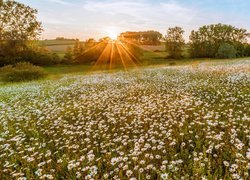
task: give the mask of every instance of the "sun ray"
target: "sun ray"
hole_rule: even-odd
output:
[[[98,42],[97,44],[90,48],[84,51],[83,54],[88,52],[92,50],[98,46],[99,46],[105,42]]]
[[[129,49],[126,45],[123,45],[125,44],[121,42],[121,44],[126,51],[128,53],[133,57],[137,64],[138,63],[140,66],[141,64],[138,59]]]
[[[109,41],[101,42],[96,45],[90,49],[88,49],[85,53],[89,52],[89,51],[99,47],[100,45],[102,50],[98,56],[96,61],[91,70],[110,70],[110,72],[113,68],[117,68],[122,66],[125,70],[126,72],[128,67],[133,67],[137,68],[140,64],[139,60],[133,52],[127,45],[127,44],[122,42],[118,40],[114,41],[115,40]],[[106,45],[102,46],[101,46],[104,42],[105,44]],[[117,60],[120,59],[120,61]]]
[[[96,69],[101,69],[103,65],[104,67],[105,65],[105,62],[102,62],[106,60],[107,62],[108,60],[109,58],[110,57],[106,58],[104,57],[107,56],[108,53],[108,56],[110,56],[110,52],[111,48],[110,45],[111,47],[110,43],[107,43],[104,49],[99,57],[96,62],[93,68]],[[106,61],[106,65],[107,63]]]
[[[131,44],[138,47],[139,48],[143,49],[154,54],[163,58],[167,57],[165,56],[167,55],[163,55],[160,53],[155,52],[149,48],[143,47],[143,48],[139,45],[131,41],[126,40],[122,40],[125,41],[127,43]]]
[[[110,57],[109,70],[113,69],[112,68],[113,59],[114,53],[114,43],[112,43],[111,46],[111,53]]]
[[[134,62],[132,57],[131,56],[122,45],[121,43],[120,46],[122,48],[120,48],[128,58],[126,60],[127,63],[128,61],[132,62],[132,66],[137,67],[136,63]],[[129,64],[131,64],[130,62]]]
[[[126,72],[127,70],[126,65],[124,61],[123,57],[121,53],[120,47],[117,46],[117,50],[122,62],[123,66],[125,70]]]

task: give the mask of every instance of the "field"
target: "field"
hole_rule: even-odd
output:
[[[42,40],[44,41],[39,41],[38,44],[43,47],[45,47],[49,50],[57,54],[61,57],[63,57],[65,54],[68,47],[69,47],[73,48],[75,41],[73,40]]]
[[[50,46],[65,45],[74,45],[75,41],[73,40],[42,40],[38,42],[40,44],[38,45],[45,46]]]
[[[62,74],[62,70],[60,79],[16,84],[7,84],[0,87],[0,179],[55,179],[216,179],[247,179],[250,156],[249,140],[250,136],[250,60],[235,60],[230,62],[206,62],[197,64],[177,66],[162,66],[132,70],[128,72],[117,71],[112,73],[100,72],[89,74]],[[55,72],[54,68],[47,68],[48,71]]]

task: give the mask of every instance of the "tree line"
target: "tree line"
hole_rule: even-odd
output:
[[[247,43],[247,38],[249,35],[246,29],[239,28],[229,25],[225,25],[220,23],[218,24],[206,25],[199,28],[197,31],[193,30],[189,38],[189,42],[185,44],[184,33],[184,29],[180,27],[169,28],[165,37],[157,31],[124,32],[119,35],[119,40],[131,43],[137,45],[160,45],[161,43],[165,43],[166,50],[168,53],[168,58],[179,59],[184,58],[184,51],[188,52],[190,58],[232,58],[250,56],[250,44]],[[108,41],[111,39],[108,37],[104,37],[98,41],[98,42],[91,38],[84,42],[81,42],[77,39],[73,48],[69,47],[65,56],[65,59],[71,61],[82,55],[85,51],[99,43],[103,41]]]
[[[125,32],[120,34],[119,39],[129,41],[131,41],[138,44],[143,45],[157,45],[161,44],[161,40],[163,37],[163,36],[160,32],[151,30],[149,31],[131,32]]]
[[[104,41],[108,42],[110,38],[106,37],[101,39],[98,42],[93,39],[89,39],[85,42],[81,42],[77,39],[74,39],[75,43],[73,47],[69,47],[64,57],[60,58],[57,54],[52,52],[45,48],[38,45],[37,41],[43,30],[42,25],[37,19],[37,10],[18,2],[11,0],[4,1],[0,0],[0,66],[25,61],[37,65],[46,65],[62,63],[79,63],[77,56],[78,57],[84,57],[83,54],[97,44]],[[183,58],[184,51],[189,52],[189,57],[196,58],[233,58],[237,57],[250,56],[250,46],[247,42],[247,38],[249,35],[246,29],[234,27],[235,26],[220,24],[215,24],[211,25],[206,25],[201,27],[197,30],[193,30],[190,35],[188,44],[184,41],[184,30],[180,27],[172,27],[167,30],[167,34],[165,37],[160,33],[156,31],[125,32],[120,34],[119,39],[122,41],[139,46],[142,45],[160,45],[164,43],[170,58],[178,59]],[[57,40],[69,40],[63,37],[58,37]],[[86,58],[90,58],[89,54]],[[138,48],[132,48],[138,50]]]
[[[246,29],[240,28],[235,27],[231,25],[227,25],[219,23],[220,24],[205,25],[199,28],[196,32],[194,29],[189,37],[189,41],[186,45],[187,49],[188,47],[189,56],[193,58],[234,58],[239,57],[250,56],[250,46],[247,42],[247,39],[249,36]],[[182,56],[185,46],[185,42],[183,36],[184,32],[183,28],[179,27],[175,27],[173,28],[169,28],[167,33],[166,40],[166,48],[172,58],[179,58]]]

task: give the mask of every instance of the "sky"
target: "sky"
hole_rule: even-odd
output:
[[[155,30],[161,32],[164,36],[168,27],[180,26],[184,28],[185,32],[185,38],[187,41],[191,30],[196,30],[202,25],[218,23],[228,24],[247,29],[250,33],[250,13],[249,9],[250,5],[250,0],[16,0],[38,10],[38,18],[42,23],[44,31],[41,37],[43,39],[51,39],[56,37],[77,38],[85,40],[91,37],[97,39],[106,36],[113,36],[121,32],[130,31],[134,31]]]

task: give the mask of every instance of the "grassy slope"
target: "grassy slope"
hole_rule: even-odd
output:
[[[13,172],[23,172],[28,179],[37,179],[36,172],[41,163],[46,162],[41,168],[43,174],[52,174],[55,179],[76,179],[76,170],[95,165],[98,169],[96,179],[102,179],[103,174],[113,171],[122,179],[126,179],[126,171],[121,169],[118,173],[114,169],[119,166],[109,163],[118,157],[127,157],[128,168],[132,170],[138,179],[145,179],[146,173],[138,173],[136,166],[142,167],[144,171],[151,175],[152,179],[160,179],[161,173],[168,173],[171,179],[196,179],[203,176],[209,179],[232,179],[228,168],[223,165],[224,161],[239,166],[237,171],[243,179],[247,179],[247,166],[247,162],[238,161],[238,157],[246,159],[246,155],[249,133],[248,128],[250,123],[242,117],[249,112],[246,106],[249,101],[247,81],[246,75],[236,78],[234,73],[230,71],[230,67],[224,67],[224,72],[218,73],[221,69],[212,68],[216,71],[200,70],[187,71],[181,67],[167,69],[157,68],[139,73],[135,72],[129,76],[125,73],[103,74],[91,76],[67,76],[59,81],[37,82],[24,84],[16,86],[3,88],[0,95],[2,109],[0,130],[7,132],[1,140],[1,151],[3,156],[0,160],[0,179],[11,179]],[[156,149],[150,148],[144,151],[135,150],[147,143]],[[156,170],[145,170],[148,164],[153,164]],[[88,160],[90,152],[94,155],[93,162]],[[244,67],[243,65],[234,72],[238,74]],[[152,154],[152,159],[146,158],[146,154]],[[172,171],[170,167],[177,167],[178,171]],[[245,145],[237,149],[239,142]],[[240,139],[234,143],[230,141],[234,139]],[[210,147],[215,147],[210,155]],[[90,171],[82,171],[86,176]],[[72,164],[76,164],[73,169],[69,168]],[[53,72],[59,69],[49,69]],[[164,163],[167,167],[161,168]],[[233,82],[227,80],[231,77]],[[144,160],[143,165],[138,164]],[[137,157],[136,161],[131,157]],[[124,156],[118,153],[123,152]],[[230,77],[228,73],[233,73]]]
[[[52,66],[44,67],[44,68],[48,73],[56,75],[63,74],[76,73],[80,73],[88,71],[90,68],[90,66],[86,65],[59,65],[57,66]]]

